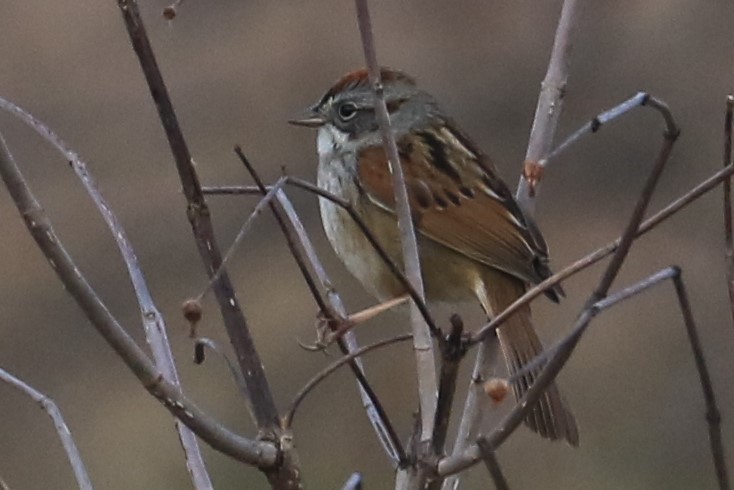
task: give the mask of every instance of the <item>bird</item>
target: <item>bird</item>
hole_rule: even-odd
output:
[[[491,160],[440,107],[436,99],[418,86],[413,78],[397,69],[381,68],[380,75],[384,98],[402,169],[417,241],[426,297],[429,302],[454,303],[477,300],[488,317],[494,317],[523,295],[529,286],[540,282],[551,275],[547,245],[534,221],[523,212]],[[294,125],[317,128],[318,186],[348,202],[392,260],[402,266],[402,248],[397,222],[392,176],[376,113],[377,100],[366,69],[358,69],[341,76],[301,118],[290,121]],[[346,210],[324,197],[319,197],[319,204],[322,223],[327,239],[350,273],[377,299],[384,302],[406,294],[405,287],[391,272]],[[498,328],[497,336],[509,374],[514,375],[544,350],[532,323],[530,307],[525,305]],[[576,421],[556,385],[551,383],[525,420],[525,424],[545,439],[566,441],[576,447],[579,439]],[[540,371],[538,367],[521,375],[513,384],[513,392],[518,400],[529,388]],[[560,286],[545,292],[555,303],[563,293]]]

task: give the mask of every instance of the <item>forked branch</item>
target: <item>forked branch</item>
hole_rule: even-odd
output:
[[[0,107],[24,122],[62,154],[71,167],[101,215],[117,245],[127,269],[136,296],[145,335],[152,352],[156,365],[166,379],[175,385],[180,386],[179,379],[169,342],[165,322],[155,304],[134,250],[122,225],[101,192],[86,163],[53,131],[45,124],[26,111],[9,101],[0,97]],[[213,487],[201,454],[197,439],[191,431],[178,420],[174,421],[185,456],[187,468],[195,488],[199,490],[212,489]]]
[[[117,0],[134,50],[139,61],[168,140],[187,202],[187,213],[200,256],[210,277],[222,266],[222,256],[217,244],[207,203],[204,198],[189,149],[183,135],[156,60],[135,0]],[[233,286],[226,270],[222,269],[214,285],[214,290],[226,329],[248,388],[257,424],[263,431],[275,433],[278,429],[279,417],[268,382],[265,375],[262,362],[249,332],[249,328],[234,292]]]
[[[195,405],[181,392],[180,388],[164,378],[150,359],[112,315],[77,267],[61,242],[44,210],[29,188],[23,176],[6,147],[4,140],[0,134],[0,174],[30,233],[69,293],[75,300],[92,324],[111,346],[150,393],[162,402],[168,410],[214,448],[239,460],[263,468],[273,467],[277,463],[278,449],[271,443],[253,441],[228,431]]]

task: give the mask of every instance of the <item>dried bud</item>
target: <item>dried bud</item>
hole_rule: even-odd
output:
[[[167,20],[173,20],[176,16],[177,12],[175,6],[171,5],[169,6],[164,8],[163,11],[163,17]]]
[[[495,403],[499,403],[503,401],[507,394],[509,390],[509,384],[506,379],[500,378],[491,378],[483,384],[483,388],[485,392]]]
[[[200,320],[202,316],[202,308],[201,304],[198,300],[194,299],[188,299],[182,303],[182,308],[183,314],[187,321],[193,326],[197,324]]]
[[[198,365],[203,363],[205,359],[205,347],[203,343],[197,342],[194,346],[194,363]]]
[[[544,167],[541,163],[534,161],[527,160],[524,164],[523,175],[527,181],[529,185],[529,193],[530,197],[534,197],[535,195],[536,188],[543,176],[544,171]]]

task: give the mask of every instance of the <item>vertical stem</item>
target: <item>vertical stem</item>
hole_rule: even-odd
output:
[[[727,281],[732,319],[734,322],[734,244],[732,226],[731,183],[731,175],[723,180],[723,201],[725,240],[725,256],[727,276]],[[734,109],[734,96],[728,95],[726,102],[726,107],[724,131],[724,145],[723,162],[724,168],[732,164],[732,116]]]
[[[165,131],[177,168],[188,205],[187,213],[199,252],[210,276],[214,275],[221,265],[222,260],[221,253],[216,243],[209,210],[201,190],[199,180],[192,163],[192,157],[182,133],[178,121],[148,38],[135,0],[117,0],[135,52],[138,58]],[[272,430],[277,427],[279,418],[269,385],[265,376],[264,369],[243,314],[235,297],[234,290],[227,272],[222,270],[213,290],[219,303],[226,329],[248,388],[258,426]]]
[[[537,193],[539,181],[528,180],[535,165],[551,151],[558,123],[562,109],[562,104],[566,88],[573,35],[575,30],[578,15],[577,0],[565,0],[562,9],[546,74],[542,83],[528,145],[525,161],[525,168],[519,182],[516,198],[522,209],[531,217],[535,215],[535,197]]]
[[[383,142],[392,172],[397,214],[406,273],[407,278],[422,298],[424,298],[422,278],[415,232],[411,218],[407,193],[397,148],[390,126],[389,116],[384,99],[375,49],[370,17],[366,0],[355,0],[358,20],[366,62],[368,66],[369,74],[377,99],[377,116],[381,131]],[[421,445],[427,447],[432,437],[435,418],[438,388],[432,339],[428,327],[414,302],[411,302],[410,314],[418,376],[418,385],[421,416],[420,439]]]
[[[729,490],[730,486],[720,427],[721,419],[712,384],[693,317],[686,289],[679,273],[673,279],[686,330],[693,353],[703,392],[706,409],[706,418],[709,429],[709,439],[718,483],[720,490]]]

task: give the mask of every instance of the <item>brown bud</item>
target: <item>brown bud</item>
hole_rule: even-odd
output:
[[[509,384],[506,379],[500,378],[491,378],[483,384],[483,388],[485,392],[495,403],[499,403],[503,401],[507,394],[509,390]]]
[[[182,303],[182,308],[183,314],[187,321],[192,324],[192,326],[199,322],[202,316],[202,308],[201,304],[198,300],[194,299],[188,299]]]
[[[176,17],[177,11],[176,13],[176,9],[172,4],[171,6],[165,7],[163,10],[163,17],[167,20],[172,20]]]

